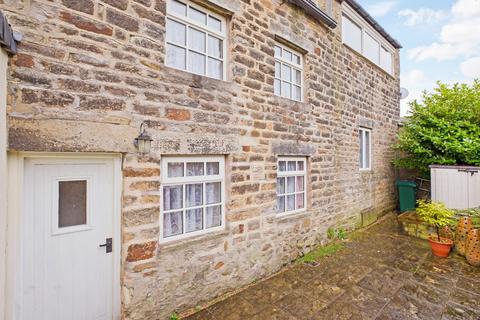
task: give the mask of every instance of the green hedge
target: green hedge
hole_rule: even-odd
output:
[[[438,86],[433,93],[424,92],[421,101],[414,101],[410,103],[411,115],[406,117],[403,128],[401,128],[395,148],[401,152],[404,156],[394,161],[397,167],[412,169],[418,169],[423,176],[428,176],[429,171],[428,166],[432,164],[447,165],[480,165],[480,81],[476,79],[472,85],[458,84],[451,86],[438,82]]]

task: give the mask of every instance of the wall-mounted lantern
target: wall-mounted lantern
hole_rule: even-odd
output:
[[[151,142],[154,140],[146,133],[145,128],[145,122],[142,122],[140,126],[140,132],[139,136],[135,138],[134,143],[134,144],[137,148],[140,154],[147,154],[150,152],[151,144]]]

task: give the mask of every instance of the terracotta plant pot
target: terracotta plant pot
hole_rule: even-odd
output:
[[[455,246],[456,250],[459,255],[464,256],[466,255],[466,245],[469,232],[473,227],[473,225],[472,221],[470,217],[461,217],[457,225],[455,232]]]
[[[441,242],[439,242],[437,237],[433,236],[428,239],[432,250],[432,252],[435,256],[440,257],[448,257],[450,251],[453,244],[453,240],[445,238],[441,238]]]
[[[466,248],[466,258],[469,264],[473,265],[474,266],[480,266],[480,229],[471,229],[468,235],[468,238]]]

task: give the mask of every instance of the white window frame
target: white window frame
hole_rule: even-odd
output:
[[[275,73],[274,78],[274,95],[287,99],[294,101],[302,102],[304,94],[304,63],[303,54],[300,52],[288,46],[282,44],[276,41],[275,46],[281,48],[282,56],[279,57],[274,54],[275,63],[280,63],[280,79]],[[300,57],[300,64],[293,63],[293,62],[283,58],[283,51],[286,50],[292,53],[292,58],[294,54]],[[291,68],[292,68],[291,79],[290,81],[287,81],[282,78],[282,65],[286,65]],[[293,86],[300,86],[300,99],[298,100],[292,98],[292,90]],[[290,98],[283,95],[283,82],[286,82],[290,84],[291,91],[290,94]],[[294,74],[293,70],[297,70],[300,71],[300,84],[294,84],[293,81]],[[275,93],[275,80],[280,81],[280,94]]]
[[[388,49],[382,44],[381,45],[380,52],[380,56],[379,63],[380,67],[390,74],[394,73],[393,72],[393,56],[392,52]],[[384,51],[390,54],[390,62],[389,66],[385,66],[386,68],[383,67],[382,62],[382,51]]]
[[[163,243],[209,233],[225,229],[225,160],[223,156],[167,156],[161,158],[161,168],[160,207],[160,242]],[[164,210],[164,202],[163,195],[165,186],[183,185],[182,208],[168,210]],[[176,211],[182,211],[182,234],[164,237],[164,228],[163,224],[164,218],[164,214],[170,212]],[[203,208],[203,222],[201,230],[185,233],[185,229],[186,223],[185,218],[187,209],[194,209],[196,208]],[[185,184],[203,183],[202,196],[203,198],[202,205],[186,208],[186,197]],[[206,207],[218,206],[221,205],[221,225],[205,229],[205,225]],[[206,197],[205,184],[212,182],[221,182],[220,193],[220,203],[206,205]],[[186,163],[191,163],[194,162],[204,162],[204,176],[185,176],[186,172]],[[184,177],[168,177],[168,163],[177,162],[184,162]],[[206,175],[206,162],[219,162],[219,175]]]
[[[394,75],[394,56],[395,48],[381,35],[372,27],[361,17],[344,1],[342,4],[342,15],[358,26],[361,30],[361,50],[360,54],[370,61],[374,63],[390,75]],[[373,61],[365,56],[365,41],[366,33],[379,43],[378,61]],[[382,46],[391,56],[391,65],[389,70],[385,69],[381,64],[381,54]],[[342,25],[342,43],[350,48],[357,52],[359,51],[353,48],[346,43],[343,34],[345,30]]]
[[[54,189],[53,193],[54,197],[52,212],[51,225],[52,235],[59,235],[83,231],[92,230],[91,207],[90,199],[94,198],[93,197],[92,192],[92,176],[77,176],[75,177],[57,178],[53,178],[52,185]],[[60,182],[69,182],[72,181],[86,181],[86,223],[82,224],[64,227],[59,227],[58,223],[60,218],[59,216],[60,186]]]
[[[359,159],[359,161],[361,157],[361,161],[359,164],[360,171],[370,171],[372,167],[372,131],[370,128],[360,127],[358,133],[359,131],[359,143],[360,145],[360,137],[361,139],[362,146],[359,145]],[[366,143],[366,135],[367,131],[369,136],[368,143],[368,154],[366,151],[367,144]],[[368,155],[368,166],[365,166],[367,158]]]
[[[167,0],[167,12],[165,20],[165,65],[171,68],[191,73],[196,74],[188,69],[189,61],[189,50],[197,52],[200,54],[205,55],[205,74],[199,74],[199,75],[223,81],[226,81],[227,74],[226,70],[227,62],[227,45],[226,41],[227,37],[227,20],[222,16],[206,8],[188,0],[177,0],[187,6],[187,16],[190,8],[191,7],[206,14],[208,23],[208,16],[210,16],[221,21],[221,32],[220,32],[205,25],[200,24],[196,21],[188,17],[182,16],[169,10],[172,0]],[[167,40],[167,20],[169,19],[173,20],[186,26],[186,42],[185,46],[174,43],[171,44],[186,50],[185,63],[185,69],[178,68],[167,64],[167,44],[170,44]],[[190,48],[188,40],[189,36],[189,27],[191,27],[206,33],[205,40],[205,53],[202,53]],[[222,57],[221,59],[208,54],[208,36],[211,35],[222,40]],[[214,78],[208,75],[208,58],[210,57],[217,60],[222,61],[222,79]]]
[[[280,194],[276,190],[276,200],[280,196],[284,196],[284,205],[285,211],[281,212],[278,211],[278,206],[276,212],[277,216],[284,216],[306,211],[307,209],[307,157],[301,156],[280,156],[277,160],[277,178],[285,178],[285,192]],[[293,177],[303,176],[304,185],[303,188],[303,197],[304,195],[303,204],[304,202],[303,208],[287,211],[287,195],[295,195],[295,208],[296,206],[296,194],[302,193],[296,191],[297,182],[295,177],[295,187],[294,192],[287,192],[287,177]],[[288,161],[303,161],[303,170],[291,171],[280,171],[280,161],[286,161],[286,168],[288,168]],[[278,184],[278,181],[275,183]]]

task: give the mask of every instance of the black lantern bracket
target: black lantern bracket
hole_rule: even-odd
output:
[[[135,146],[141,154],[147,154],[150,152],[151,144],[151,142],[154,140],[147,134],[145,126],[146,128],[146,126],[145,122],[142,122],[140,126],[140,131],[139,136],[134,139],[134,144]]]

